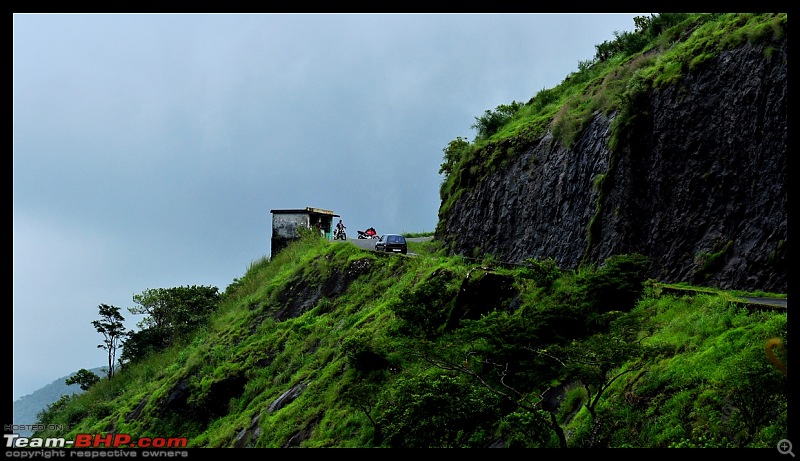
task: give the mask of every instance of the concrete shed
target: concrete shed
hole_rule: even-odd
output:
[[[332,211],[313,207],[307,207],[303,209],[271,209],[272,219],[271,256],[275,256],[281,250],[287,246],[290,242],[299,238],[298,227],[312,228],[318,228],[322,236],[332,240],[333,219],[340,216]]]

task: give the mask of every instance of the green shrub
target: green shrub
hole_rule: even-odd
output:
[[[384,368],[388,366],[388,362],[386,358],[374,350],[371,338],[368,333],[360,331],[342,340],[342,348],[347,357],[348,363],[356,369],[363,372],[369,372]]]
[[[431,338],[438,336],[447,321],[450,312],[461,280],[454,274],[445,270],[435,271],[427,280],[420,283],[411,291],[401,293],[397,301],[392,303],[389,307],[397,316],[406,322],[405,334],[416,337]]]
[[[587,298],[597,312],[605,312],[613,310],[620,311],[628,311],[633,308],[636,302],[641,296],[644,290],[645,274],[650,262],[648,257],[637,254],[627,254],[610,256],[597,271],[585,271],[578,283],[585,287]]]
[[[442,374],[400,378],[390,390],[386,398],[381,403],[380,423],[388,446],[395,448],[457,448],[482,447],[491,441],[491,435],[494,431],[493,422],[498,418],[499,397],[482,386],[475,387],[460,381],[455,377]]]
[[[549,258],[542,260],[532,258],[528,258],[524,260],[528,265],[519,273],[522,277],[533,280],[537,286],[547,289],[551,288],[555,282],[561,277],[561,271],[554,258]]]
[[[475,117],[475,123],[470,127],[477,131],[476,138],[485,139],[489,138],[507,124],[522,106],[519,102],[513,101],[509,104],[498,105],[495,110],[486,110],[483,116],[479,117]]]

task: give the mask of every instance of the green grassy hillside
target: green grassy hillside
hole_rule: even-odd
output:
[[[35,435],[73,437],[79,433],[126,433],[134,437],[185,437],[189,447],[677,447],[772,447],[787,434],[787,378],[769,361],[765,348],[771,338],[786,342],[786,310],[751,310],[726,293],[663,294],[659,285],[640,276],[645,260],[636,254],[611,258],[601,267],[566,273],[550,261],[528,261],[525,265],[505,267],[490,260],[475,262],[440,255],[434,242],[412,243],[413,256],[374,253],[346,242],[329,242],[310,235],[269,260],[257,262],[227,288],[209,322],[184,342],[123,367],[112,377],[42,413],[44,423],[64,425],[64,431],[43,431]],[[787,363],[781,348],[774,348],[782,364]]]

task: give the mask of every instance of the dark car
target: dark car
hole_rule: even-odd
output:
[[[379,239],[375,245],[375,251],[392,252],[396,252],[404,254],[407,254],[408,249],[406,240],[403,235],[395,234],[383,234]]]

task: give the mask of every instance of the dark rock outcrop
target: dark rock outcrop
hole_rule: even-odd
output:
[[[291,318],[295,318],[315,307],[322,298],[333,299],[345,292],[353,281],[371,269],[371,263],[366,259],[353,261],[343,270],[336,269],[326,276],[325,280],[308,280],[301,274],[290,280],[277,296],[278,307],[272,317],[279,321],[284,321]]]
[[[554,258],[562,268],[573,269],[584,263],[599,265],[611,255],[639,253],[652,259],[648,277],[667,283],[682,282],[725,289],[787,293],[787,210],[787,39],[767,44],[748,44],[722,53],[686,74],[679,83],[648,93],[638,102],[636,116],[613,153],[608,146],[613,116],[597,114],[570,149],[559,145],[549,134],[516,150],[522,153],[474,188],[465,191],[441,220],[436,238],[447,243],[453,253],[468,255],[491,254],[500,261],[521,262],[528,258]],[[605,182],[601,192],[596,183],[601,176]]]
[[[262,415],[260,414],[252,418],[248,427],[241,430],[237,433],[232,442],[233,448],[243,448],[252,447],[262,432],[259,422]],[[286,406],[300,396],[307,386],[309,382],[303,382],[289,389],[282,394],[271,403],[266,410],[267,414],[275,412]],[[293,446],[298,446],[298,444],[309,437],[309,431],[303,430],[291,437],[286,447]]]
[[[293,401],[302,394],[308,384],[306,381],[297,385],[286,391],[269,405],[267,409],[267,413],[271,413],[276,411],[284,407]]]

